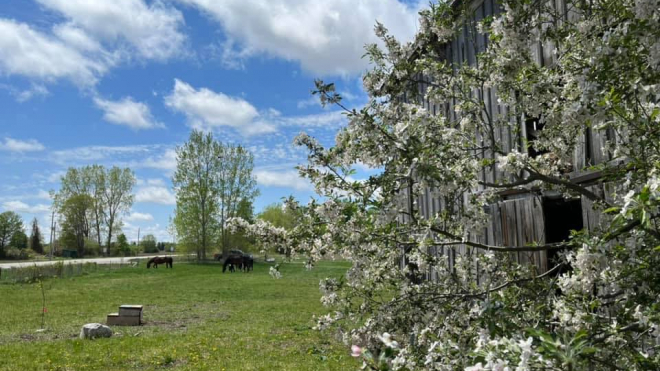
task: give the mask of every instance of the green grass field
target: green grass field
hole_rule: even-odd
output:
[[[282,264],[283,279],[275,280],[268,275],[268,266],[258,263],[252,273],[222,273],[220,265],[179,264],[175,262],[174,269],[146,269],[144,265],[67,279],[52,279],[44,281],[47,301],[46,333],[35,332],[41,325],[41,292],[39,284],[0,284],[0,370],[323,370],[344,370],[357,369],[359,365],[346,348],[334,338],[333,333],[320,333],[313,329],[313,315],[326,313],[319,301],[319,278],[342,275],[348,267],[347,263],[323,262],[311,271],[306,271],[301,263]],[[116,311],[119,304],[143,304],[145,325],[137,327],[113,327],[114,335],[111,339],[79,340],[77,336],[83,324],[93,322],[105,323],[105,315]]]

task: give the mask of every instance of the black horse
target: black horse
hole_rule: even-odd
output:
[[[253,270],[253,258],[246,256],[231,255],[226,258],[223,267],[223,274],[227,270],[228,266],[230,272],[234,272],[237,268],[246,272]]]
[[[149,259],[147,263],[147,268],[150,268],[153,263],[154,269],[155,267],[156,269],[159,264],[166,264],[166,267],[173,268],[173,259],[170,257],[156,257]]]
[[[224,263],[223,266],[223,274],[227,269],[228,266],[230,271],[230,272],[234,272],[236,268],[241,269],[242,269],[243,259],[243,257],[239,256],[231,255],[226,258]]]
[[[252,257],[248,256],[244,256],[242,260],[242,263],[244,272],[248,272],[253,270],[253,266],[254,260]]]

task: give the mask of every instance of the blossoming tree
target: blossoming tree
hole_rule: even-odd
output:
[[[486,14],[481,3],[440,2],[421,12],[421,28],[413,43],[402,45],[380,24],[375,29],[383,44],[366,47],[374,68],[363,77],[370,100],[361,110],[346,110],[349,124],[337,134],[335,147],[326,148],[304,133],[296,141],[309,150],[309,164],[300,168],[323,198],[303,206],[290,199],[289,206],[304,216],[291,231],[233,220],[233,227],[253,231],[265,245],[285,245],[314,259],[332,255],[351,260],[352,266],[343,278],[322,280],[323,303],[333,310],[319,319],[318,328],[334,327],[370,369],[421,370],[645,370],[660,369],[660,227],[658,223],[660,196],[660,12],[657,0],[576,0],[554,1],[504,0],[500,9],[490,0],[491,14]],[[510,194],[554,194],[567,199],[580,199],[599,220],[599,224],[574,231],[561,241],[517,244],[492,243],[475,237],[492,219],[491,209]],[[323,104],[343,105],[333,85],[317,81],[317,92]],[[577,161],[587,138],[596,137],[601,161]],[[544,269],[513,257],[517,254],[540,252],[550,256]],[[352,167],[359,162],[381,171],[367,179],[355,182]],[[433,214],[420,209],[424,196],[443,200]],[[593,184],[607,183],[609,192],[595,192]],[[591,173],[591,184],[575,175]]]

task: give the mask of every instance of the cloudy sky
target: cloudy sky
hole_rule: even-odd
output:
[[[174,148],[186,140],[192,127],[210,131],[221,141],[244,144],[255,154],[255,172],[262,195],[255,201],[255,212],[291,194],[302,200],[314,196],[308,183],[297,175],[294,166],[305,161],[305,153],[292,145],[292,139],[303,130],[330,145],[338,128],[345,123],[341,113],[333,109],[322,109],[310,95],[315,77],[335,82],[349,105],[358,106],[366,101],[361,85],[361,75],[368,67],[362,46],[375,40],[372,29],[378,19],[398,37],[409,41],[417,28],[417,10],[427,1],[357,0],[4,0],[0,2],[0,211],[12,210],[20,213],[27,222],[36,216],[47,232],[50,219],[48,191],[59,189],[59,178],[68,168],[92,164],[131,166],[138,179],[135,204],[125,219],[124,231],[131,240],[137,238],[137,228],[169,241],[166,227],[175,205],[170,178],[176,164]]]

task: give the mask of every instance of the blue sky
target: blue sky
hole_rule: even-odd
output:
[[[291,144],[294,137],[303,130],[330,146],[339,127],[345,123],[341,113],[332,108],[322,109],[310,95],[315,77],[335,82],[349,106],[359,106],[367,100],[361,86],[361,74],[369,67],[362,57],[364,44],[376,41],[372,29],[377,19],[397,36],[407,41],[415,34],[420,3],[391,0],[177,0],[165,1],[131,0],[3,0],[0,4],[0,210],[18,211],[27,222],[36,216],[47,234],[50,218],[48,191],[59,188],[59,178],[68,168],[92,164],[130,166],[138,177],[133,208],[124,218],[124,231],[130,239],[136,239],[138,226],[143,234],[151,233],[163,240],[170,240],[166,228],[175,204],[170,178],[175,165],[174,148],[186,140],[193,127],[213,132],[218,140],[246,145],[255,154],[255,172],[262,195],[255,201],[255,212],[291,194],[303,201],[314,195],[309,183],[299,177],[293,166],[305,162],[305,153]]]

